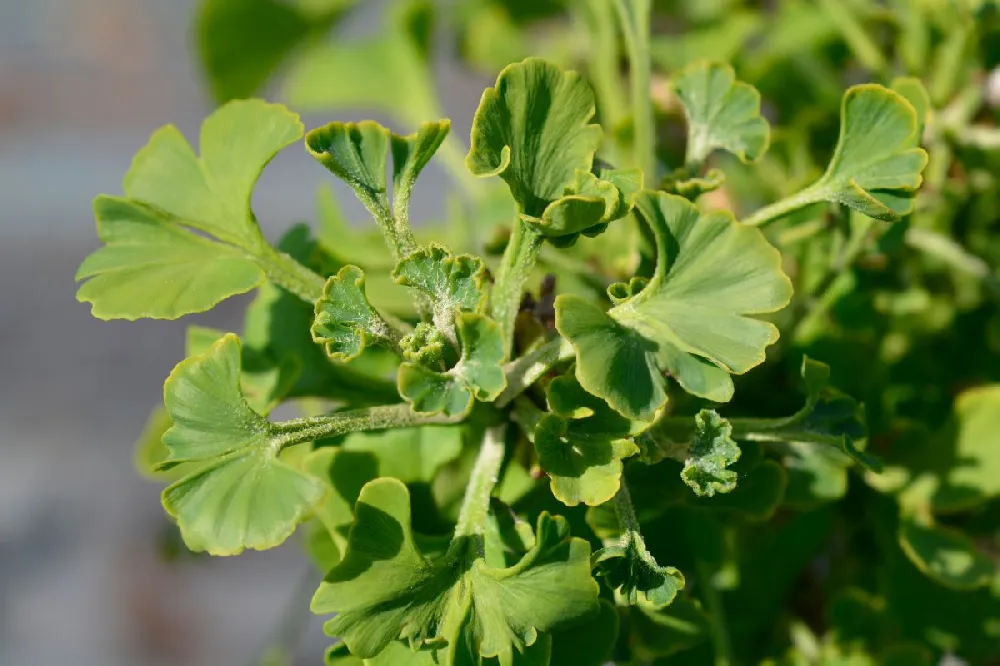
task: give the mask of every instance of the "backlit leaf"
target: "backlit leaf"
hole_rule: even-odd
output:
[[[636,197],[636,208],[654,233],[657,246],[656,273],[639,293],[619,302],[608,312],[578,296],[564,295],[556,299],[556,327],[577,351],[576,377],[587,391],[606,400],[615,409],[629,418],[648,420],[667,402],[664,373],[669,372],[687,392],[721,402],[730,399],[734,388],[729,373],[742,374],[764,361],[764,349],[778,338],[775,326],[748,316],[778,310],[789,302],[792,286],[780,268],[780,255],[757,230],[741,225],[725,212],[702,213],[687,200],[673,195],[644,192]]]
[[[734,70],[727,64],[703,61],[689,65],[672,79],[672,87],[684,106],[688,123],[687,164],[701,164],[715,149],[722,149],[734,154],[744,162],[755,161],[766,152],[770,138],[769,124],[760,114],[760,95],[752,85],[736,80]]]
[[[173,425],[162,438],[170,454],[160,467],[168,468],[181,463],[199,463],[196,469],[163,491],[163,505],[177,520],[186,544],[193,550],[205,550],[214,555],[235,555],[247,548],[262,549],[274,547],[286,539],[315,503],[323,497],[324,487],[319,481],[291,467],[279,459],[280,437],[270,422],[250,408],[240,390],[240,345],[237,336],[229,334],[218,340],[206,353],[183,360],[173,371],[164,386],[164,402]]]

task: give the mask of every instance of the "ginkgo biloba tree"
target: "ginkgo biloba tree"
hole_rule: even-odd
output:
[[[629,127],[608,126],[599,71],[588,78],[544,59],[530,58],[506,66],[480,99],[464,162],[473,211],[459,224],[474,228],[494,209],[508,210],[504,232],[468,254],[410,222],[410,198],[424,168],[437,157],[455,175],[455,137],[423,90],[392,116],[404,128],[396,132],[372,121],[329,123],[306,132],[298,116],[283,106],[252,99],[230,100],[206,118],[196,147],[170,125],[155,132],[125,175],[122,196],[99,195],[93,206],[102,247],[83,261],[78,296],[99,319],[177,319],[256,289],[242,335],[192,327],[187,356],[171,373],[145,438],[144,463],[169,483],[161,497],[189,549],[221,556],[278,546],[306,522],[308,549],[326,575],[311,604],[337,642],[326,657],[330,664],[557,664],[650,663],[709,641],[716,664],[751,663],[751,655],[734,655],[721,593],[739,594],[745,572],[729,552],[730,524],[767,520],[780,508],[843,495],[851,466],[887,493],[901,493],[900,543],[910,561],[948,586],[974,589],[993,579],[993,563],[966,537],[933,517],[1000,494],[989,468],[925,467],[933,485],[912,469],[886,471],[869,451],[866,407],[832,384],[826,363],[798,354],[805,405],[780,412],[801,390],[789,385],[771,410],[727,412],[745,376],[767,371],[768,350],[787,332],[803,336],[799,275],[788,275],[792,252],[768,230],[821,203],[850,224],[850,243],[861,244],[871,224],[898,224],[912,213],[929,155],[920,147],[928,95],[918,80],[856,85],[842,92],[838,135],[824,171],[786,195],[740,217],[701,196],[724,191],[730,173],[754,169],[772,141],[759,92],[723,63],[699,60],[671,74],[668,86],[686,121],[686,152],[676,165],[657,154],[657,119],[651,95],[649,0],[617,0],[605,9],[617,21],[630,65]],[[322,198],[320,241],[299,225],[274,246],[262,235],[250,203],[257,180],[274,155],[297,144],[355,193],[385,244],[380,248],[343,225],[331,200]],[[963,394],[950,436],[974,460],[998,403],[995,387]],[[424,54],[412,8],[398,18],[408,39],[372,41],[364,47],[400,81]],[[592,270],[573,251],[603,243],[627,258]],[[300,419],[272,420],[270,410],[293,400],[306,411]],[[924,662],[925,653],[901,640],[885,649]],[[336,9],[313,16],[318,23],[335,21]],[[235,77],[234,92],[261,82]]]

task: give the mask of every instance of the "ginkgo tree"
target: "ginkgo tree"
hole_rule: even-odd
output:
[[[491,250],[449,247],[410,223],[410,199],[424,169],[453,141],[448,120],[410,115],[435,110],[430,103],[399,110],[406,126],[398,133],[373,121],[329,123],[306,132],[300,118],[284,106],[253,99],[228,101],[204,120],[196,146],[171,125],[154,132],[125,175],[122,196],[98,195],[93,206],[102,245],[80,265],[78,298],[100,319],[173,319],[209,310],[227,298],[257,290],[242,334],[193,328],[189,352],[165,381],[163,405],[147,432],[147,465],[168,483],[161,499],[189,549],[224,556],[279,546],[305,522],[308,548],[326,575],[311,604],[337,642],[326,657],[330,664],[604,664],[618,651],[619,619],[628,612],[632,628],[686,618],[716,636],[716,664],[726,664],[718,598],[724,557],[689,558],[682,548],[659,548],[646,527],[675,517],[677,539],[715,539],[715,511],[755,521],[769,518],[793,489],[796,469],[878,474],[883,464],[868,452],[865,406],[831,385],[828,365],[802,358],[805,405],[789,415],[726,413],[744,375],[763,365],[782,331],[795,290],[781,245],[767,234],[771,224],[816,204],[879,221],[896,222],[911,213],[927,162],[913,82],[898,91],[875,84],[855,85],[842,94],[839,136],[825,171],[810,185],[741,217],[701,197],[726,186],[725,153],[752,167],[767,151],[772,134],[757,91],[724,63],[699,61],[673,73],[668,84],[686,119],[686,155],[676,166],[658,159],[650,86],[650,2],[617,0],[615,12],[630,60],[632,128],[623,138],[601,124],[593,84],[584,76],[537,57],[509,64],[483,94],[473,120],[465,169],[480,180],[474,205],[499,196],[511,213]],[[363,203],[385,245],[377,259],[349,234],[336,249],[297,226],[275,246],[264,237],[251,206],[253,187],[272,158],[283,149],[303,149]],[[545,274],[546,256],[570,256],[578,244],[622,241],[630,238],[632,271],[596,276],[600,289],[564,291]],[[957,576],[938,561],[943,541],[971,552],[972,546],[935,524],[926,502],[913,499],[902,537],[911,557],[940,577],[973,587],[990,576],[981,558]],[[976,456],[975,433],[991,394],[964,399],[961,445]],[[939,508],[963,503],[959,470],[934,499]],[[281,403],[298,404],[303,416],[280,422],[269,415]],[[917,479],[896,479],[894,488],[919,498]]]

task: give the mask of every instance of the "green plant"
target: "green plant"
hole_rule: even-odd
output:
[[[386,112],[409,133],[395,133],[372,121],[330,123],[308,132],[286,107],[257,100],[229,100],[204,121],[198,153],[174,127],[161,128],[135,157],[121,197],[100,195],[94,205],[102,247],[83,262],[79,295],[100,319],[179,318],[257,288],[241,336],[192,326],[187,354],[165,383],[164,400],[140,442],[140,467],[169,483],[162,500],[189,549],[222,556],[278,546],[305,522],[306,547],[326,576],[311,604],[337,642],[326,657],[330,664],[718,664],[931,664],[939,654],[955,653],[977,664],[997,659],[1000,407],[995,221],[962,208],[1000,212],[997,199],[949,174],[980,159],[960,153],[992,133],[949,82],[978,60],[955,55],[950,79],[899,78],[847,87],[838,104],[827,95],[835,55],[785,45],[800,31],[842,45],[877,78],[895,69],[866,22],[886,22],[906,37],[894,58],[921,75],[918,41],[958,50],[935,23],[932,2],[879,16],[821,1],[822,27],[786,2],[758,53],[740,68],[786,105],[774,131],[761,112],[761,94],[724,63],[687,59],[692,52],[718,55],[763,27],[756,12],[691,14],[683,48],[651,33],[651,0],[579,1],[568,8],[589,44],[583,76],[547,59],[531,58],[506,66],[479,102],[466,155],[439,114],[428,63],[432,9],[421,1],[400,3],[387,33],[352,46],[316,43],[291,69],[288,90],[307,107],[364,103]],[[284,60],[343,17],[351,2],[256,3],[207,0],[201,15],[202,47],[219,99],[252,94]],[[263,237],[249,204],[258,176],[275,154],[298,141],[363,203],[378,230],[377,238],[346,226],[330,190],[320,190],[318,233],[297,225],[274,247]],[[422,171],[436,156],[464,193],[464,201],[447,226],[410,226],[410,198]],[[454,15],[462,36],[490,15],[513,36],[528,36],[516,23],[559,13],[559,2],[519,15],[506,3],[482,1]],[[793,64],[808,71],[818,103],[785,98],[768,76]],[[986,8],[954,8],[968,49]],[[631,96],[625,105],[615,65],[620,50],[628,57]],[[231,31],[227,42],[212,25],[285,25],[288,31]],[[284,422],[268,418],[272,408],[292,401],[304,415]],[[334,71],[346,77],[338,87],[315,85]],[[243,50],[244,38],[269,48]],[[668,121],[686,136],[671,140]]]

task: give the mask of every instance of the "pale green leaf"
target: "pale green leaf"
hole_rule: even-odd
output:
[[[671,83],[684,108],[688,123],[688,138],[686,160],[687,164],[702,164],[713,151],[720,149],[730,152],[745,162],[756,161],[766,152],[770,138],[769,124],[760,114],[760,95],[754,87],[736,79],[734,70],[728,64],[702,61],[690,65],[676,75]]]
[[[101,195],[94,200],[98,236],[106,245],[87,257],[77,271],[76,280],[88,279],[77,292],[77,300],[91,303],[93,316],[103,319],[135,319],[140,318],[175,319],[185,315],[208,310],[229,297],[252,290],[264,281],[264,270],[242,250],[215,242],[184,229],[175,218],[131,200]]]
[[[311,131],[306,135],[305,144],[309,154],[335,175],[354,189],[360,199],[367,205],[386,195],[386,167],[390,144],[390,131],[374,121],[366,120],[356,123],[332,122]]]
[[[350,434],[340,446],[343,451],[373,454],[378,461],[378,476],[396,478],[407,483],[431,483],[441,466],[457,458],[462,448],[462,428],[455,426],[431,426],[400,428],[379,432],[363,432]]]
[[[415,288],[432,298],[436,321],[453,317],[455,312],[480,312],[486,299],[485,285],[486,269],[481,259],[471,255],[452,255],[448,249],[436,244],[426,247],[421,247],[401,260],[392,272],[393,279],[399,284]]]
[[[519,663],[515,656],[545,638],[541,634],[561,624],[587,617],[597,609],[597,589],[590,575],[589,546],[582,540],[570,538],[565,520],[543,513],[539,518],[533,547],[512,567],[495,568],[485,563],[473,538],[459,538],[438,558],[428,559],[417,548],[411,528],[410,496],[404,485],[395,479],[380,479],[365,485],[355,506],[356,515],[344,560],[330,572],[312,600],[312,610],[319,614],[337,613],[325,626],[327,634],[341,638],[353,654],[368,659],[376,657],[397,640],[405,641],[415,648],[437,651],[444,664],[478,663],[480,658],[497,657],[503,666]]]
[[[310,330],[313,340],[322,346],[329,357],[337,361],[350,361],[356,358],[370,345],[395,345],[399,338],[389,324],[370,304],[365,293],[365,276],[361,269],[348,265],[327,280],[321,298],[315,303],[315,316]]]
[[[422,122],[415,133],[405,135],[391,134],[393,194],[393,205],[396,216],[408,219],[409,202],[414,185],[421,172],[441,146],[447,137],[450,130],[450,121],[446,119],[434,122]]]
[[[927,153],[918,146],[921,138],[918,114],[908,100],[898,93],[878,85],[866,84],[852,87],[845,94],[842,105],[840,134],[835,152],[824,175],[806,190],[810,199],[831,201],[845,205],[876,219],[895,220],[913,211],[913,198],[922,181],[921,173],[927,164]]]
[[[489,402],[495,400],[506,386],[506,378],[500,365],[505,355],[502,335],[498,325],[492,319],[475,313],[460,313],[456,318],[458,337],[461,349],[461,356],[456,365],[443,373],[411,362],[401,364],[398,376],[398,386],[400,395],[410,402],[414,411],[420,414],[433,414],[442,413],[449,417],[465,414],[471,409],[474,399]]]
[[[167,126],[155,132],[145,147],[137,153],[124,180],[124,190],[127,197],[155,207],[173,216],[188,226],[208,233],[221,240],[246,248],[255,248],[263,241],[250,207],[251,193],[263,169],[279,151],[303,137],[303,127],[299,117],[282,106],[258,100],[238,100],[226,104],[208,116],[202,124],[199,157],[175,126]]]
[[[739,460],[741,453],[740,448],[731,437],[733,427],[713,410],[701,410],[695,416],[696,427],[681,474],[683,481],[700,497],[712,497],[717,493],[729,493],[736,487],[737,473],[727,468]]]
[[[160,467],[167,468],[183,463],[198,463],[196,469],[163,491],[163,505],[176,518],[186,544],[193,550],[205,550],[214,555],[235,555],[247,548],[264,549],[276,546],[286,539],[324,493],[324,484],[279,460],[280,439],[270,422],[250,408],[240,390],[240,345],[237,336],[229,334],[213,344],[206,353],[183,360],[173,371],[164,386],[164,402],[173,425],[162,438],[170,454]]]
[[[973,507],[993,498],[1000,497],[1000,384],[990,384],[964,391],[955,401],[953,421],[944,436],[950,445],[938,444],[942,450],[953,450],[953,457],[933,470],[942,476],[940,484],[933,497],[933,505],[939,511],[954,511]]]
[[[904,518],[900,521],[898,538],[900,545],[913,564],[925,574],[940,584],[954,589],[967,590],[975,589],[989,584],[996,574],[996,566],[989,556],[979,550],[971,539],[955,529],[921,522],[912,518]]]
[[[748,316],[776,311],[787,304],[791,296],[791,283],[780,269],[780,255],[757,230],[739,224],[728,213],[702,213],[684,198],[661,193],[643,192],[636,197],[636,208],[655,234],[657,248],[656,271],[647,285],[636,294],[616,304],[609,312],[579,297],[564,295],[556,299],[556,327],[575,349],[577,357],[576,376],[585,390],[606,400],[617,411],[630,418],[648,420],[667,402],[663,372],[669,372],[687,392],[721,402],[730,399],[734,390],[730,373],[742,374],[764,361],[764,349],[779,337],[775,326]]]

